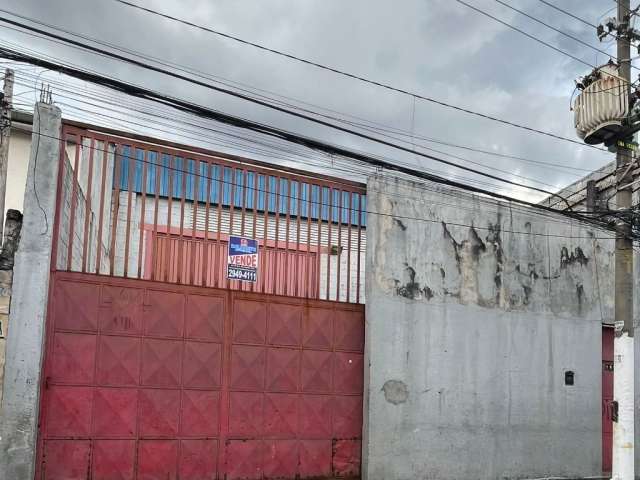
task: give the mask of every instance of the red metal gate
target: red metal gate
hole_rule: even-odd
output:
[[[233,479],[344,477],[359,476],[362,415],[364,313],[362,306],[340,303],[66,272],[53,273],[47,330],[47,346],[42,390],[37,479],[57,480],[88,479]]]
[[[152,479],[172,480],[359,477],[362,421],[364,261],[366,238],[366,194],[364,185],[247,160],[116,132],[98,132],[86,126],[65,124],[62,133],[51,283],[38,441],[37,479],[55,480]],[[226,280],[226,246],[230,236],[252,237],[259,245],[258,281],[252,284]]]

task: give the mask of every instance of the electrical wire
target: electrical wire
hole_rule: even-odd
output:
[[[6,58],[19,61],[26,61],[32,64],[47,68],[85,80],[94,82],[135,95],[179,108],[202,116],[211,118],[237,126],[282,138],[308,147],[332,152],[392,170],[420,177],[424,174],[413,169],[408,169],[395,165],[381,164],[370,157],[366,157],[310,138],[297,135],[274,128],[228,115],[177,99],[169,97],[106,77],[98,77],[88,72],[75,70],[61,65],[57,65],[31,57],[15,53],[5,50],[3,53]],[[493,192],[484,192],[478,189],[473,189],[477,193],[482,193],[499,198],[503,198],[544,209],[545,207],[518,200]],[[471,190],[467,184],[459,187]],[[431,155],[421,154],[426,158],[433,158]],[[446,179],[437,178],[442,183]],[[434,179],[430,176],[423,178]]]
[[[572,170],[582,172],[591,172],[593,169],[586,169],[537,160],[522,157],[488,150],[471,147],[450,142],[414,134],[400,129],[381,124],[333,110],[327,110],[335,113],[351,117],[368,123],[365,124],[346,120],[338,117],[320,114],[311,110],[306,109],[302,109],[293,105],[281,102],[281,104],[317,115],[332,119],[350,125],[376,132],[391,133],[412,138],[416,138],[427,142],[475,152],[507,159],[512,159],[527,163],[542,165],[549,167],[561,173],[567,174],[563,169]],[[176,67],[175,64],[159,62],[162,64],[170,66],[186,72],[194,72],[181,66]],[[113,44],[106,43],[80,35],[81,38],[87,38],[92,41],[119,49],[119,47],[113,46]],[[196,70],[196,74],[205,78],[211,79],[215,81],[217,77],[205,74]],[[322,107],[299,100],[283,97],[321,109]],[[155,61],[159,61],[155,58],[138,53],[135,54]],[[2,41],[5,43],[16,46],[10,42]],[[131,52],[129,49],[122,49],[122,51]],[[261,96],[274,101],[274,98]],[[579,178],[583,175],[572,174]],[[225,82],[218,82],[226,86]],[[241,90],[251,94],[248,90]],[[46,56],[54,59],[56,57]],[[5,25],[4,28],[11,28]],[[11,29],[20,32],[18,29]],[[46,39],[48,37],[38,37]],[[34,53],[40,54],[39,51]],[[390,138],[399,139],[389,136]],[[66,32],[66,30],[61,30]],[[274,93],[266,91],[269,93]]]
[[[323,126],[392,148],[402,151],[415,154],[432,160],[508,184],[525,187],[552,196],[557,194],[550,191],[536,187],[530,186],[483,172],[440,158],[422,152],[418,152],[394,143],[322,120],[280,106],[220,87],[177,73],[145,63],[141,61],[111,52],[67,38],[6,19],[0,18],[0,21],[8,22],[58,39],[84,48],[89,51],[103,54],[115,59],[147,70],[156,72],[243,100]],[[55,70],[57,68],[50,63],[51,69]],[[85,72],[85,75],[95,75]],[[131,88],[130,84],[125,88]]]
[[[482,163],[473,161],[453,154],[421,145],[418,144],[420,148],[435,152],[464,162],[473,164],[509,175],[510,175],[553,188],[557,188],[556,186],[537,179],[489,166]],[[58,89],[77,96],[81,96],[87,98],[92,98],[88,95],[85,95],[79,92],[75,92],[69,89],[62,87],[58,87]],[[138,110],[136,111],[161,118],[166,118],[166,116],[162,116],[156,113]],[[93,107],[106,108],[103,106],[89,101],[85,101],[85,104],[95,106]],[[118,106],[118,104],[113,101],[101,99],[102,102],[114,106]],[[58,92],[58,96],[69,99],[75,99],[76,97],[69,95],[65,95]],[[188,125],[195,126],[202,129],[204,127],[188,122],[184,122]],[[107,108],[108,110],[116,112],[118,110],[111,108],[112,109]],[[402,139],[396,139],[402,141]]]
[[[534,211],[528,210],[519,209],[517,205],[510,205],[509,209],[513,211],[517,211],[521,210],[524,213],[531,215],[543,216],[547,218],[547,219],[552,218],[549,214],[545,214],[544,212],[533,210]],[[436,190],[430,189],[432,191],[437,191],[438,194],[442,196],[447,196],[451,194],[446,191],[441,190]],[[565,222],[559,222],[556,218],[551,222],[556,223],[567,223]],[[457,194],[452,196],[456,197],[460,196],[460,192],[457,192]],[[429,190],[429,188],[423,187],[422,188]],[[458,204],[457,209],[461,208]],[[469,197],[470,201],[473,197]],[[431,202],[434,203],[439,203],[437,202]],[[456,206],[454,205],[448,205],[451,206]],[[201,140],[200,138],[196,140]]]
[[[461,145],[446,141],[409,133],[401,129],[396,128],[381,124],[333,110],[328,111],[360,120],[367,124],[346,120],[338,117],[320,114],[316,112],[306,109],[301,109],[303,111],[318,115],[367,130],[372,131],[397,140],[404,141],[392,136],[386,134],[387,132],[412,138],[417,138],[427,142],[484,154],[507,159],[511,159],[526,163],[536,164],[545,166],[560,173],[573,175],[577,178],[583,177],[583,174],[569,173],[562,169],[570,170],[578,172],[591,172],[593,169],[584,169],[556,163],[546,162],[498,152]],[[5,43],[16,48],[12,42],[0,41],[1,43]],[[142,54],[138,54],[145,58],[149,58],[156,62],[155,57],[147,57]],[[205,78],[213,79],[219,78],[204,74]],[[281,102],[281,104],[300,109],[299,107]],[[323,109],[322,107],[312,104],[307,104],[317,108]],[[192,71],[184,68],[175,67],[188,72]],[[301,103],[307,103],[300,100],[292,99]],[[11,29],[22,33],[26,33],[16,29]],[[56,59],[56,57],[47,56],[47,58],[52,58]],[[4,25],[3,28],[11,28]],[[268,97],[261,96],[265,98],[275,99]],[[223,81],[218,83],[226,84]],[[37,37],[41,39],[47,37]],[[41,52],[35,52],[37,55]],[[244,90],[250,94],[251,92]]]
[[[170,117],[173,115],[166,113],[165,113],[163,117],[166,118]],[[123,102],[121,101],[120,101],[121,103]],[[167,132],[170,133],[172,132]],[[196,139],[199,140],[201,139]],[[260,153],[262,153],[261,151]]]
[[[493,0],[500,4],[544,26],[593,50],[611,58],[616,61],[618,60],[617,57],[601,49],[597,48],[582,40],[562,30],[552,26],[545,22],[524,11],[510,5],[502,0]],[[633,68],[640,70],[640,68],[636,67],[632,65],[632,69]]]
[[[270,135],[279,136],[283,136],[290,141],[294,139],[294,137],[287,133],[276,129],[269,129],[262,125],[253,123],[250,127],[248,124],[253,122],[246,122],[243,124],[236,123],[241,119],[235,118],[219,113],[221,112],[210,111],[209,114],[214,113],[213,118],[219,120],[223,118],[230,124],[247,128],[253,128],[262,133],[264,133],[268,130]],[[164,98],[163,101],[174,106],[179,105],[187,111],[193,111],[195,114],[197,110],[202,115],[204,111],[203,107],[198,106],[177,100],[178,99]],[[296,140],[306,146],[310,146],[313,148],[317,148],[323,146],[326,148],[326,144],[324,145],[320,145],[321,142],[298,136]],[[75,75],[79,78],[87,80],[92,76],[86,72],[77,72],[76,70]],[[154,92],[146,91],[146,92],[142,89],[138,89],[138,95],[149,98]],[[53,69],[60,72],[69,74],[70,72],[68,67],[59,66]],[[118,83],[115,80],[104,77],[100,81],[109,83],[111,88],[114,88],[114,83]],[[118,88],[123,89],[131,94],[132,85],[126,85],[124,88],[121,84]],[[32,58],[30,63],[45,67],[47,62],[38,61],[33,63],[34,59]],[[25,60],[25,57],[14,57],[10,56],[6,58],[10,58],[16,60]],[[496,196],[496,192],[488,192],[491,196]],[[353,152],[347,152],[351,157],[353,158]],[[392,169],[398,170],[398,166],[394,166]],[[157,101],[161,99],[157,97],[153,99]],[[404,172],[411,175],[413,173]],[[338,146],[338,151],[340,150]],[[430,158],[430,156],[425,157]]]
[[[150,122],[155,123],[160,123],[161,125],[165,125],[171,128],[171,130],[164,130],[156,127],[152,127],[157,131],[160,131],[164,133],[168,133],[170,134],[175,133],[174,130],[178,130],[190,133],[193,133],[181,127],[178,127],[160,122],[158,122],[155,118]],[[226,132],[222,132],[217,129],[212,129],[208,127],[204,127],[194,124],[187,122],[188,123],[183,122],[184,125],[189,124],[196,128],[203,128],[206,130],[224,134]],[[150,126],[149,119],[140,117],[140,123],[133,122],[137,126],[141,126],[147,128]],[[85,109],[79,109],[94,115],[96,115],[104,117],[105,115],[102,111],[98,112],[94,110],[89,111]],[[168,113],[161,114],[163,115],[153,114],[157,117],[165,119],[169,118],[171,115]],[[478,182],[468,178],[463,177],[462,180],[475,183],[482,184],[482,182]],[[108,116],[109,121],[115,121],[119,120],[119,117]],[[427,171],[437,174],[442,174],[446,172],[435,171],[427,169]],[[187,135],[181,135],[187,138],[195,140],[201,140],[201,138],[188,137]],[[75,110],[79,108],[75,106],[71,105],[69,106]],[[353,173],[353,170],[345,169],[346,172]],[[108,108],[107,109],[112,111],[117,112],[117,110]],[[323,162],[322,165],[326,165],[326,158]],[[98,105],[91,103],[93,102],[88,102],[89,105]],[[233,137],[242,138],[235,135],[230,135]],[[241,149],[244,151],[247,151],[246,147]],[[262,154],[265,152],[261,151],[256,153]],[[263,143],[259,141],[256,142],[254,139],[254,143]],[[490,186],[495,187],[494,183],[489,185]],[[140,111],[137,107],[134,111]],[[70,98],[66,96],[62,95],[64,98]],[[101,110],[105,109],[101,106]],[[127,128],[131,128],[130,124]],[[129,119],[129,124],[132,123]],[[301,160],[296,159],[297,162]],[[58,96],[62,96],[59,93]],[[455,178],[460,178],[456,176]],[[237,143],[234,145],[238,145]]]
[[[282,193],[281,189],[277,192],[246,184],[224,179],[222,174],[216,177],[189,170],[162,164],[141,158],[137,158],[94,145],[91,149],[95,152],[113,154],[117,157],[126,158],[130,161],[148,165],[161,170],[171,171],[203,180],[210,180],[219,184],[237,187],[240,190],[255,191],[261,194],[265,193],[265,202],[271,202],[270,198],[278,197],[284,199],[299,201],[304,201],[321,209],[325,207],[339,211],[357,213],[428,222],[441,224],[443,222],[448,225],[492,231],[494,227],[485,227],[437,219],[430,219],[422,217],[405,216],[357,208],[352,205],[331,205],[328,197],[324,199],[324,195],[319,195],[318,200],[308,199],[304,200],[294,195]],[[583,236],[542,233],[504,229],[500,228],[501,233],[506,233],[556,238],[615,240],[614,236],[601,237],[590,235]],[[35,135],[62,141],[61,137],[45,134],[40,132]],[[127,186],[122,191],[129,191],[129,180],[126,180]],[[386,194],[394,196],[391,192],[378,192]],[[327,213],[328,218],[333,217],[332,213]],[[239,193],[240,197],[244,197],[245,193]],[[452,204],[442,204],[449,206],[459,206]],[[333,223],[338,223],[334,220],[327,220]],[[359,225],[364,229],[367,225]],[[406,198],[414,198],[409,196]]]
[[[540,2],[560,12],[581,22],[586,25],[596,29],[597,27],[596,25],[582,18],[575,15],[568,11],[564,10],[561,8],[545,0],[537,0]]]
[[[123,0],[112,0],[133,8],[210,33],[265,51],[302,63],[376,86],[448,108],[520,129],[587,147],[606,152],[605,150],[556,134],[520,124],[458,106],[387,84],[373,80],[326,65],[284,52],[219,31],[161,12]]]
[[[578,62],[595,69],[596,66],[551,44],[534,36],[515,26],[492,15],[487,12],[468,3],[463,0],[454,0],[459,3],[507,27],[525,36],[530,39],[547,47]],[[122,0],[115,0],[120,1]]]
[[[507,157],[518,158],[513,156],[499,154],[499,153],[487,151],[483,151],[476,149],[456,145],[445,142],[441,142],[431,139],[426,140],[451,146],[455,148],[462,148],[474,151],[479,151],[482,153],[490,154],[498,156],[503,156]],[[466,162],[471,163],[492,169],[492,167],[487,166],[483,163],[475,162],[454,155],[448,152],[444,152],[424,146],[420,146],[422,148],[449,156]],[[503,173],[507,173],[517,177],[523,178],[542,184],[551,185],[544,182],[517,174],[498,169],[495,169]],[[529,159],[521,159],[523,160],[538,163],[542,163],[550,165],[548,162],[542,162],[532,161]],[[397,141],[402,141],[404,140],[391,136],[390,137]],[[572,168],[559,165],[555,165],[555,167]],[[584,171],[591,171],[586,169],[580,169]],[[367,127],[361,126],[363,128]]]

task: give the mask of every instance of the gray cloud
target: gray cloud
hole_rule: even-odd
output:
[[[366,0],[330,2],[267,0],[255,2],[189,0],[184,2],[140,0],[141,4],[310,59],[435,98],[575,139],[569,101],[575,78],[588,72],[589,67],[551,50],[451,0],[389,2]],[[306,66],[108,1],[59,0],[52,2],[33,0],[6,0],[7,9],[212,74],[370,120],[442,140],[579,168],[596,168],[612,160],[612,156],[483,120],[418,100],[414,103],[412,98]],[[465,173],[384,148],[211,92],[205,89],[3,29],[0,37],[103,72],[248,118],[426,167],[468,177]],[[590,63],[604,63],[607,58],[490,0],[467,0],[478,7]],[[501,169],[535,178],[559,187],[576,179],[576,175],[562,174],[534,165],[432,145],[436,148]],[[613,45],[599,44],[591,28],[535,1],[518,0],[509,3],[595,46],[614,52]],[[557,4],[594,23],[612,5],[598,0],[565,0]],[[523,197],[526,192],[500,187]]]

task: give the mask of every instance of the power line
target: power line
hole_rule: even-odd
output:
[[[540,2],[560,12],[581,22],[586,25],[596,29],[597,27],[596,25],[561,8],[545,0],[537,0]]]
[[[333,116],[320,113],[258,94],[259,97],[266,98],[286,106],[361,128],[377,132],[387,132],[412,138],[417,138],[428,142],[466,150],[507,159],[512,159],[527,163],[544,165],[567,175],[564,169],[590,173],[593,169],[586,169],[525,158],[520,156],[512,155],[463,145],[414,134],[398,128],[392,127],[365,119],[326,108],[300,100],[276,94],[272,92],[222,78],[227,82],[233,83],[235,88],[239,85],[261,91],[320,109],[366,122],[367,124],[356,122]],[[219,81],[219,77],[173,63],[164,61],[155,57],[138,52],[107,42],[59,28],[52,25],[1,9],[0,12],[5,12],[54,29],[121,51],[154,61],[163,65],[167,66],[208,79],[226,86],[232,86],[227,83]],[[61,44],[65,43],[29,32],[25,32],[7,26],[3,27],[31,35]],[[44,55],[31,49],[25,49],[50,58],[56,58],[49,55]],[[239,88],[239,90],[256,95],[255,93],[245,89]],[[11,46],[12,42],[3,41]],[[395,140],[402,141],[402,140],[389,136]],[[572,174],[578,178],[582,175]],[[72,45],[73,48],[83,49]]]
[[[496,192],[476,187],[434,175],[418,170],[382,160],[338,146],[332,145],[322,141],[300,135],[267,125],[237,117],[177,98],[172,97],[105,76],[100,76],[4,49],[0,49],[0,55],[10,60],[29,63],[132,95],[162,104],[206,118],[213,119],[220,122],[272,136],[313,149],[353,159],[371,166],[446,185],[531,207],[542,211],[558,213],[594,226],[610,230],[613,228],[607,223],[597,223],[574,212],[560,211],[546,206],[515,198]],[[438,157],[421,153],[423,157],[439,161]]]
[[[410,148],[401,146],[385,140],[328,122],[261,100],[223,88],[180,74],[131,58],[93,46],[27,25],[0,17],[0,21],[6,22],[27,30],[34,31],[83,48],[90,51],[148,70],[163,74],[237,98],[326,127],[392,148],[402,151],[415,154],[432,160],[508,184],[524,187],[552,196],[557,195],[553,192],[536,187],[529,186],[470,168],[447,160],[429,155],[423,152],[418,152]],[[86,75],[96,75],[82,72]],[[58,66],[52,65],[54,70]]]
[[[145,118],[138,117],[142,123],[137,123],[127,119],[131,117],[129,114],[125,120],[121,118],[104,114],[102,110],[111,110],[118,113],[122,113],[120,111],[82,100],[76,100],[100,108],[100,112],[80,108],[74,105],[57,102],[56,103],[67,106],[75,110],[88,113],[89,123],[93,120],[90,118],[95,116],[107,118],[110,123],[116,122],[121,123],[126,123],[126,128],[132,129],[130,125],[133,125],[173,135],[179,130],[181,137],[199,141],[203,140],[199,137],[197,138],[186,135],[181,132],[194,133],[193,131],[184,128]],[[291,152],[290,149],[284,149],[280,146],[266,143],[262,140],[247,139],[247,138],[208,127],[186,122],[196,128],[225,135],[255,144],[263,145],[268,148],[291,153],[298,156],[299,152]],[[235,141],[225,140],[225,143],[216,142],[219,145],[231,146],[235,149],[282,160],[286,159],[281,153],[279,157],[273,156],[273,153],[256,149],[255,147],[249,148],[242,144]],[[175,113],[151,113],[138,109],[133,110],[137,112],[159,118],[166,119],[175,116]],[[493,187],[497,185],[470,178],[461,177],[454,175],[449,178],[459,178],[465,181],[478,184],[484,184]],[[152,126],[151,123],[165,125],[172,130],[167,130]],[[323,159],[321,164],[312,164],[317,167],[326,167],[327,163],[327,158]],[[348,169],[342,169],[343,173],[354,174],[353,166]],[[424,169],[436,175],[442,174],[445,172]],[[308,163],[298,157],[291,159],[295,162]],[[58,96],[75,100],[75,98],[62,94],[58,93]],[[107,104],[116,105],[111,101],[106,101]],[[123,102],[120,100],[117,106],[122,106]],[[70,91],[61,87],[57,87],[64,91]],[[367,174],[363,172],[358,172],[364,175]],[[383,159],[383,157],[375,156],[378,158]]]
[[[609,153],[605,150],[583,143],[573,139],[520,124],[451,104],[394,86],[373,80],[326,65],[322,64],[278,50],[225,33],[164,13],[123,0],[112,0],[117,2],[160,17],[170,20],[247,45],[302,63],[360,81],[435,104],[506,125],[571,143]]]
[[[297,201],[301,200],[313,205],[356,213],[389,217],[436,223],[444,223],[448,225],[490,231],[493,227],[485,227],[437,219],[430,219],[422,217],[405,216],[357,208],[352,205],[331,205],[320,197],[315,201],[311,199],[304,200],[296,196],[278,191],[269,191],[258,186],[256,181],[254,186],[231,180],[225,180],[221,174],[217,177],[186,169],[163,164],[142,158],[133,157],[94,145],[92,148],[95,152],[113,154],[122,158],[125,157],[129,160],[152,166],[152,167],[187,175],[204,180],[211,180],[222,185],[233,186],[257,192],[266,196],[275,196],[286,199]],[[515,234],[556,238],[587,239],[614,240],[615,236],[605,237],[598,237],[590,235],[584,236],[577,236],[557,234],[539,233],[506,229],[501,228],[501,232]],[[63,138],[38,132],[36,135],[61,141]],[[337,223],[332,218],[330,211],[327,215],[329,222]],[[127,180],[127,187],[121,191],[128,191],[131,180]],[[388,192],[383,193],[394,196],[395,194]],[[442,204],[449,206],[457,206],[452,204]],[[238,207],[234,204],[231,208]],[[206,193],[210,195],[212,191]],[[265,204],[269,200],[265,199]]]
[[[420,144],[416,144],[421,148],[438,153],[465,162],[480,166],[495,171],[527,180],[536,183],[550,187],[555,188],[556,186],[540,180],[490,166],[440,150],[434,149]],[[58,87],[60,90],[76,96],[71,96],[58,93],[59,96],[70,99],[75,100],[77,96],[95,99],[95,97],[71,90],[64,87]],[[102,108],[116,112],[120,111],[85,100],[79,100],[91,106]],[[150,115],[160,118],[166,119],[168,116],[133,109],[139,113]],[[113,101],[101,99],[101,102],[114,106],[122,106]],[[186,122],[187,125],[191,125],[197,128],[209,128],[196,125],[192,123]],[[169,126],[161,122],[160,124]],[[20,74],[23,76],[27,74]],[[402,141],[402,139],[395,139]]]
[[[260,154],[265,155],[265,152],[257,152]],[[451,154],[443,152],[442,153],[446,155],[451,155]],[[470,181],[475,181],[470,179],[465,179],[465,180]],[[296,159],[296,161],[301,161],[300,159]],[[246,148],[243,148],[243,150],[247,151]],[[168,133],[175,133],[173,132],[165,132]],[[90,112],[93,114],[95,114],[95,112]],[[437,172],[437,174],[441,173],[442,172]],[[588,171],[585,169],[580,169],[583,170]],[[233,145],[238,145],[237,143]],[[455,158],[459,158],[461,157],[457,157]],[[465,160],[467,159],[463,159],[461,160]],[[237,148],[239,147],[234,147]],[[438,152],[437,149],[436,151]],[[569,168],[571,167],[566,167]],[[474,182],[477,183],[479,182]],[[197,140],[199,140],[198,138]],[[489,153],[488,151],[487,153]],[[499,153],[498,155],[500,155]],[[273,156],[272,158],[274,158]],[[545,161],[544,163],[546,163]],[[165,116],[166,118],[166,115]],[[255,153],[255,150],[254,151]]]
[[[209,127],[199,125],[186,121],[186,124],[194,127],[244,140],[244,138],[235,134],[228,133]],[[58,96],[81,102],[104,110],[104,109],[119,113],[120,111],[84,100],[58,93]],[[155,129],[164,133],[175,134],[175,131],[188,132],[189,130],[154,120],[155,123],[166,126],[173,129],[174,131],[159,129],[154,127]],[[139,113],[152,116],[158,118],[167,119],[176,114],[147,112],[136,108],[132,109]],[[108,116],[102,113],[91,110],[79,109],[90,114],[108,117],[110,121],[121,121],[120,117]],[[122,101],[108,100],[101,100],[105,103],[114,106],[118,106],[122,107]],[[82,97],[92,97],[89,95],[84,95],[74,91],[61,87],[56,87],[63,91],[69,92]],[[461,177],[465,181],[481,184],[483,183],[494,187],[497,185],[478,181],[474,179]],[[465,161],[469,160],[448,153],[435,150],[436,152]],[[142,117],[141,121],[146,122],[145,124],[134,124],[146,128],[150,127],[148,119]],[[254,143],[264,144],[264,141],[250,140]],[[72,105],[67,105],[72,108],[77,109],[79,108]],[[19,82],[17,83],[28,87],[30,86]],[[437,171],[437,175],[444,173]],[[504,173],[513,173],[504,171]],[[267,146],[271,147],[271,143]],[[196,140],[198,139],[190,138]]]
[[[512,10],[517,12],[526,17],[550,29],[585,46],[595,51],[611,58],[617,61],[617,57],[606,51],[593,46],[577,37],[563,31],[531,15],[524,11],[510,5],[502,0],[493,0],[498,3]],[[637,69],[639,68],[632,65],[632,67]]]
[[[444,153],[443,151],[443,154],[450,155],[452,154]],[[456,157],[459,158],[461,157]],[[424,148],[426,148],[425,146]],[[465,158],[464,160],[466,160]]]
[[[462,0],[455,0],[459,3],[505,26],[525,36],[530,39],[572,59],[592,68],[596,68],[595,66],[584,60],[560,49],[551,44],[532,35],[488,13],[481,9],[469,4]],[[119,2],[123,0],[115,0]]]
[[[343,170],[340,171],[345,171],[348,173],[352,173],[352,169],[351,169],[347,171],[343,169]],[[299,159],[296,159],[296,161],[304,163],[307,163]],[[201,139],[202,138],[198,138],[194,140],[196,140],[200,141]],[[165,118],[170,115],[165,114],[164,116]],[[264,155],[264,152],[257,152],[259,153]],[[165,131],[167,133],[173,133],[175,132],[171,132]],[[442,192],[442,190],[440,193],[446,194],[446,192]],[[91,112],[92,114],[96,114],[96,112]],[[538,214],[542,213],[543,212],[539,212]],[[326,166],[326,161],[324,165]],[[273,157],[271,158],[275,158],[277,157]],[[513,206],[510,208],[514,208]],[[254,152],[256,151],[254,150],[253,150]],[[237,145],[239,144],[234,144]],[[236,148],[238,147],[233,147]],[[533,212],[528,212],[531,213]]]
[[[551,221],[555,223],[568,223],[566,222],[559,222],[547,212],[532,210],[526,210],[515,205],[510,205],[510,210],[515,211],[520,211],[525,212],[529,215],[536,215],[547,218],[547,221]],[[255,148],[249,149],[243,146],[239,147],[237,142],[229,142],[234,145],[233,149],[236,150],[248,151],[252,153],[257,153],[263,156],[267,156],[271,158],[283,159],[283,154],[275,157]],[[332,158],[331,163],[331,169],[347,173],[348,174],[353,174],[354,168],[353,164],[347,168],[349,169],[339,168],[334,165],[334,161]],[[432,188],[431,191],[436,191],[441,195],[457,197],[461,196],[459,191],[454,195],[446,190],[433,190]],[[111,126],[114,122],[121,123],[120,119],[109,116],[109,123]],[[153,129],[165,133],[174,134],[175,132],[160,129],[154,126]],[[202,137],[192,138],[182,134],[181,137],[191,138],[199,142],[202,142]],[[295,161],[300,163],[309,164],[309,162],[296,157]],[[131,120],[125,120],[127,123],[125,127],[131,131]],[[91,116],[103,116],[105,115],[97,112],[91,111]],[[175,113],[170,114],[165,113],[162,118],[175,117]],[[327,165],[327,160],[325,159],[322,164],[322,169],[326,171]],[[122,136],[122,135],[126,136],[128,133],[124,132],[114,132],[114,134]],[[150,127],[147,120],[144,126],[146,130]],[[223,145],[218,140],[215,145]],[[124,103],[121,99],[119,105],[123,105]],[[182,128],[172,127],[174,129],[182,130]],[[312,163],[313,166],[318,166],[318,163]],[[96,121],[91,118],[90,117],[89,122]],[[474,181],[474,183],[480,183],[482,182]],[[430,189],[425,187],[420,187],[430,190]],[[134,123],[134,125],[139,125],[141,124]],[[442,172],[433,172],[437,174]],[[470,195],[469,197],[470,201],[472,198]],[[434,204],[439,202],[430,202]],[[450,204],[447,206],[456,206]],[[182,147],[188,149],[190,147]],[[77,107],[72,107],[77,110]],[[362,172],[363,175],[367,173]],[[553,218],[555,220],[548,220]]]

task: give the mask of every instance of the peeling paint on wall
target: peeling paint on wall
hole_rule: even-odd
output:
[[[464,209],[444,211],[426,202],[422,205],[419,201],[403,202],[382,195],[378,209],[389,214],[381,223],[384,232],[375,253],[381,267],[378,271],[388,273],[381,281],[388,285],[389,292],[410,302],[449,303],[475,304],[485,308],[499,308],[505,310],[551,311],[558,314],[596,312],[605,321],[609,310],[600,305],[610,306],[611,300],[593,298],[596,288],[594,256],[607,261],[600,268],[602,272],[610,268],[606,250],[593,240],[583,241],[572,236],[547,238],[544,233],[549,224],[542,220],[516,220],[520,212],[513,212],[510,206],[465,217]],[[438,221],[431,223],[414,223],[409,218],[426,216]],[[416,242],[423,245],[421,252],[408,247]],[[577,284],[582,285],[581,295],[577,294]],[[392,253],[386,245],[394,245]]]
[[[403,231],[406,231],[407,228],[405,224],[399,219],[394,217],[393,220],[396,225]]]
[[[405,263],[405,277],[402,283],[398,280],[395,280],[396,284],[396,294],[403,297],[414,300],[425,298],[429,300],[434,296],[433,291],[427,286],[421,287],[420,283],[416,282],[416,272],[413,267],[412,267]]]

